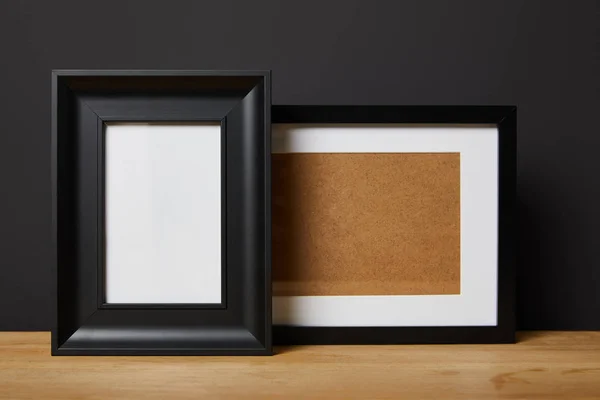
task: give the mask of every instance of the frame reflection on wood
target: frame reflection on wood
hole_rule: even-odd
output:
[[[273,246],[274,341],[285,344],[514,342],[514,229],[516,109],[511,107],[273,106]]]
[[[52,355],[271,355],[270,211],[270,73],[249,71],[54,71],[53,78],[52,180],[54,205],[53,218],[55,248],[53,263],[56,275],[56,320],[52,335]]]

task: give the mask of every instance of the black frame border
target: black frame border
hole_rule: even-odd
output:
[[[362,123],[370,124],[385,123],[420,124],[494,124],[498,127],[499,155],[498,180],[499,188],[498,211],[498,281],[497,326],[396,327],[317,327],[273,325],[273,339],[275,344],[284,345],[311,344],[453,344],[515,343],[515,281],[517,217],[516,210],[516,162],[517,108],[513,106],[323,106],[282,105],[272,107],[272,123],[323,124]]]
[[[175,71],[153,70],[54,70],[52,74],[52,130],[51,143],[53,255],[51,264],[56,280],[54,285],[56,304],[51,347],[54,355],[272,355],[271,314],[271,284],[270,114],[271,86],[270,71]],[[222,230],[222,304],[106,304],[104,300],[104,141],[106,124],[113,122],[191,123],[216,122],[221,124]]]

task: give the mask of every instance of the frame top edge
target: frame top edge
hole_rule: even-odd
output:
[[[270,76],[272,70],[129,70],[125,69],[121,70],[71,69],[52,69],[52,76],[261,76],[265,77]]]
[[[517,107],[513,105],[390,105],[351,105],[272,105],[272,123],[279,123],[425,123],[469,123],[500,124],[507,118],[517,114]]]

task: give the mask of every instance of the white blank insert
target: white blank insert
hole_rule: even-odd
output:
[[[221,126],[216,123],[183,125],[173,124],[112,124],[106,126],[105,141],[106,303],[221,303]]]

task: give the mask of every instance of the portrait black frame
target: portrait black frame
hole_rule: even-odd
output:
[[[55,278],[56,311],[51,346],[53,355],[271,355],[271,283],[270,101],[271,97],[270,71],[221,71],[59,70],[52,73],[52,140],[53,256],[51,264]],[[106,124],[117,122],[186,123],[216,122],[221,124],[222,140],[222,285],[223,301],[219,304],[106,304],[104,296],[104,133]]]

